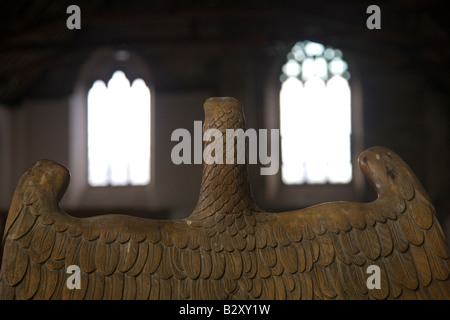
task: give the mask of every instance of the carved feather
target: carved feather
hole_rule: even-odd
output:
[[[411,255],[413,259],[415,268],[417,272],[419,283],[421,287],[427,287],[432,279],[431,275],[431,271],[427,256],[425,251],[423,247],[419,246],[411,246]]]
[[[4,232],[2,268],[0,272],[0,299],[336,299],[450,299],[450,262],[448,248],[432,203],[410,168],[392,150],[374,146],[360,155],[360,168],[378,195],[378,199],[370,203],[339,202],[323,204],[300,210],[278,213],[267,213],[258,208],[252,196],[245,164],[204,164],[199,200],[193,212],[184,220],[154,220],[116,215],[100,216],[82,219],[75,218],[62,211],[59,204],[70,179],[67,169],[49,160],[40,161],[24,173],[14,193]],[[211,98],[205,102],[205,131],[212,128],[224,133],[228,129],[246,129],[241,103],[231,98]],[[79,266],[81,288],[73,291],[65,285],[68,278],[66,268],[71,265]],[[367,268],[372,265],[379,266],[381,289],[367,287]]]
[[[359,246],[363,254],[369,259],[374,261],[378,259],[381,253],[381,247],[379,242],[378,237],[373,227],[368,226],[363,230],[355,230],[359,242]]]
[[[393,249],[393,242],[389,227],[384,223],[377,223],[375,228],[376,228],[378,238],[380,242],[381,250],[380,254],[384,257],[385,257],[391,254]]]

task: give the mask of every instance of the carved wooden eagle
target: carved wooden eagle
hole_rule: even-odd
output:
[[[248,181],[246,164],[205,164],[198,203],[190,216],[180,220],[154,220],[118,215],[75,218],[64,212],[59,204],[68,184],[69,174],[67,169],[51,161],[39,161],[23,175],[14,194],[6,224],[3,242],[3,259],[0,282],[0,298],[5,299],[383,299],[450,299],[450,264],[448,248],[433,205],[413,172],[393,151],[375,146],[362,153],[359,160],[360,168],[378,194],[378,199],[370,203],[337,202],[319,205],[301,210],[279,213],[262,212],[254,202]],[[216,128],[220,130],[245,128],[242,105],[233,98],[210,98],[205,103],[205,129]],[[69,289],[67,269],[71,265],[80,266],[80,289]],[[368,286],[369,266],[379,266],[379,289]]]

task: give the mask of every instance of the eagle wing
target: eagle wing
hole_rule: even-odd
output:
[[[50,161],[40,161],[24,174],[15,192],[6,224],[3,242],[3,263],[0,275],[0,299],[298,299],[450,299],[450,267],[448,250],[432,204],[410,169],[396,156],[383,149],[367,150],[369,169],[364,169],[369,180],[376,188],[380,198],[371,203],[329,203],[297,211],[272,214],[258,211],[237,211],[233,214],[217,215],[204,220],[195,221],[188,219],[165,221],[117,215],[101,216],[81,219],[70,216],[60,209],[59,203],[68,184],[69,175],[66,169]],[[80,289],[66,285],[70,276],[67,272],[70,266],[78,266],[80,273]],[[380,287],[369,286],[370,266],[379,266]]]
[[[371,203],[353,203],[347,202],[329,203],[297,211],[273,214],[267,217],[268,222],[260,224],[256,245],[262,266],[271,268],[273,276],[275,270],[284,270],[275,275],[275,298],[332,299],[450,299],[450,263],[448,250],[444,234],[437,219],[434,207],[416,177],[406,164],[393,152],[384,148],[376,147],[368,150],[360,156],[360,167],[378,193],[378,199]],[[379,270],[379,288],[373,287],[370,277],[374,271],[372,266],[377,266]]]
[[[175,221],[153,220],[121,215],[109,215],[87,218],[74,218],[60,209],[59,202],[68,184],[69,174],[65,168],[50,161],[44,160],[38,162],[23,175],[15,192],[6,224],[3,242],[3,263],[0,275],[0,299],[153,299],[190,298],[192,290],[190,279],[198,278],[200,269],[199,248],[202,238],[197,230],[192,230],[184,220]],[[66,284],[71,274],[66,273],[71,265],[79,267],[80,273],[80,289],[71,288]]]

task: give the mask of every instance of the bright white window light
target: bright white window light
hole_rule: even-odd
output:
[[[283,72],[287,75],[290,76],[298,76],[300,73],[300,66],[296,60],[294,59],[290,59],[285,65],[283,68]]]
[[[348,82],[349,74],[347,70],[347,64],[343,61],[341,52],[314,42],[299,42],[293,48],[288,61],[283,70],[284,75],[280,95],[280,122],[282,165],[282,181],[286,184],[298,184],[349,183],[352,178],[351,153],[350,137],[351,133],[351,92]],[[297,61],[299,73],[287,72],[294,63],[292,56]]]
[[[106,86],[104,82],[99,80],[94,83],[88,94],[88,183],[92,186],[104,186],[145,185],[150,182],[150,91],[142,79],[136,79],[131,86],[123,71],[116,71]]]

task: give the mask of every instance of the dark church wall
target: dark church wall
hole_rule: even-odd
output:
[[[400,155],[418,177],[432,199],[443,227],[449,235],[450,229],[449,210],[450,206],[449,157],[450,146],[449,131],[450,123],[449,110],[450,100],[448,94],[431,79],[425,76],[416,70],[400,71],[392,68],[366,77],[368,79],[363,82],[364,94],[364,121],[366,146],[383,145],[393,150]]]

